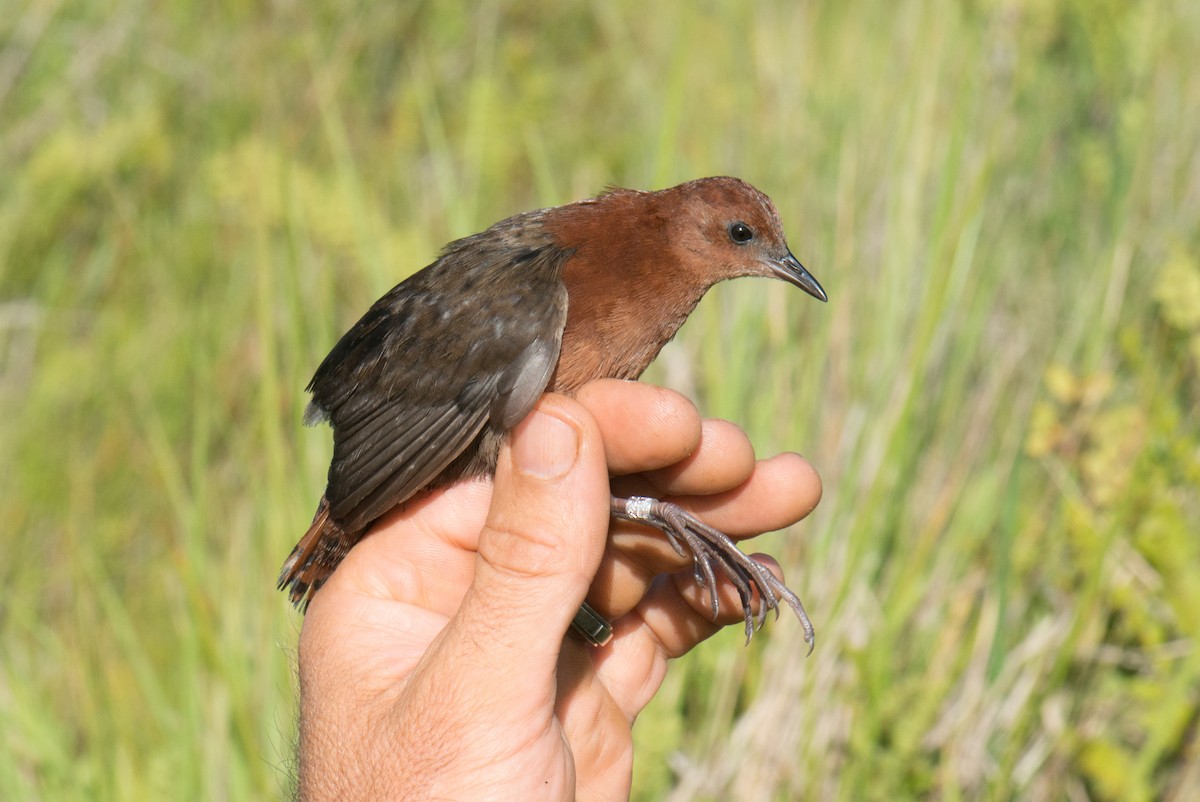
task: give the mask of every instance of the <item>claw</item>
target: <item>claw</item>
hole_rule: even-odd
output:
[[[720,609],[713,560],[738,591],[744,618],[748,642],[765,623],[767,612],[773,610],[778,621],[780,601],[786,601],[801,622],[809,655],[815,646],[814,629],[798,597],[772,574],[765,566],[744,554],[729,536],[703,523],[677,505],[640,497],[626,500],[613,497],[611,507],[614,517],[644,523],[662,531],[675,551],[682,556],[693,555],[693,576],[697,583],[708,589],[714,622],[718,618]],[[759,608],[756,613],[753,608],[754,590],[758,590]]]
[[[703,584],[709,591],[714,623],[719,615],[719,599],[716,590],[716,580],[710,561],[707,556],[697,555],[694,559],[695,567],[702,570]]]

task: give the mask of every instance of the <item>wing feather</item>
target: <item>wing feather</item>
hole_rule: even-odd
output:
[[[336,473],[339,485],[348,489],[331,504],[331,513],[338,521],[345,521],[353,513],[355,517],[377,517],[433,480],[478,434],[487,420],[486,389],[482,388],[461,402],[456,401],[439,408],[413,410],[394,404],[388,406],[390,414],[377,421],[378,428],[364,429],[349,442],[335,437],[335,450],[331,475]],[[359,509],[365,499],[379,494],[384,486],[407,490],[387,507],[373,513]]]
[[[513,232],[493,229],[449,246],[441,258],[382,297],[332,350],[311,381],[313,417],[328,417],[334,431],[334,450],[326,493],[330,518],[347,532],[358,531],[429,484],[461,478],[442,474],[491,427],[504,432],[523,417],[544,389],[556,364],[566,317],[566,291],[561,279],[562,267],[571,253],[521,232],[522,246],[513,248]]]

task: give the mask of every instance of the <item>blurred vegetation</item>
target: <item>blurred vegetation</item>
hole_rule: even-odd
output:
[[[687,390],[707,413],[743,422],[762,452],[799,448],[823,471],[825,501],[797,531],[768,537],[818,625],[818,650],[806,661],[795,622],[782,620],[746,649],[728,632],[680,662],[639,724],[635,796],[644,799],[866,799],[1183,800],[1200,798],[1200,76],[1200,4],[1048,1],[687,3],[171,3],[10,0],[0,6],[0,509],[0,722],[0,797],[7,799],[259,799],[289,794],[297,618],[272,585],[279,564],[306,524],[324,479],[329,432],[299,427],[306,379],[338,335],[376,296],[432,258],[441,244],[514,212],[591,195],[609,184],[654,188],[705,174],[740,174],[776,199],[796,252],[831,293],[825,308],[774,282],[741,282],[715,290],[648,377]]]

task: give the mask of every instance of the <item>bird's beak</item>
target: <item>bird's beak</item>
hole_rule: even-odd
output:
[[[780,259],[772,259],[767,262],[775,276],[797,286],[820,301],[826,302],[829,298],[818,282],[789,251],[786,256]]]

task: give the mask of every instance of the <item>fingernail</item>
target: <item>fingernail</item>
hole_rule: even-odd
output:
[[[533,411],[517,428],[512,446],[512,458],[514,466],[518,471],[542,479],[552,479],[563,475],[575,462],[578,456],[579,436],[575,428],[552,415],[539,411]]]

